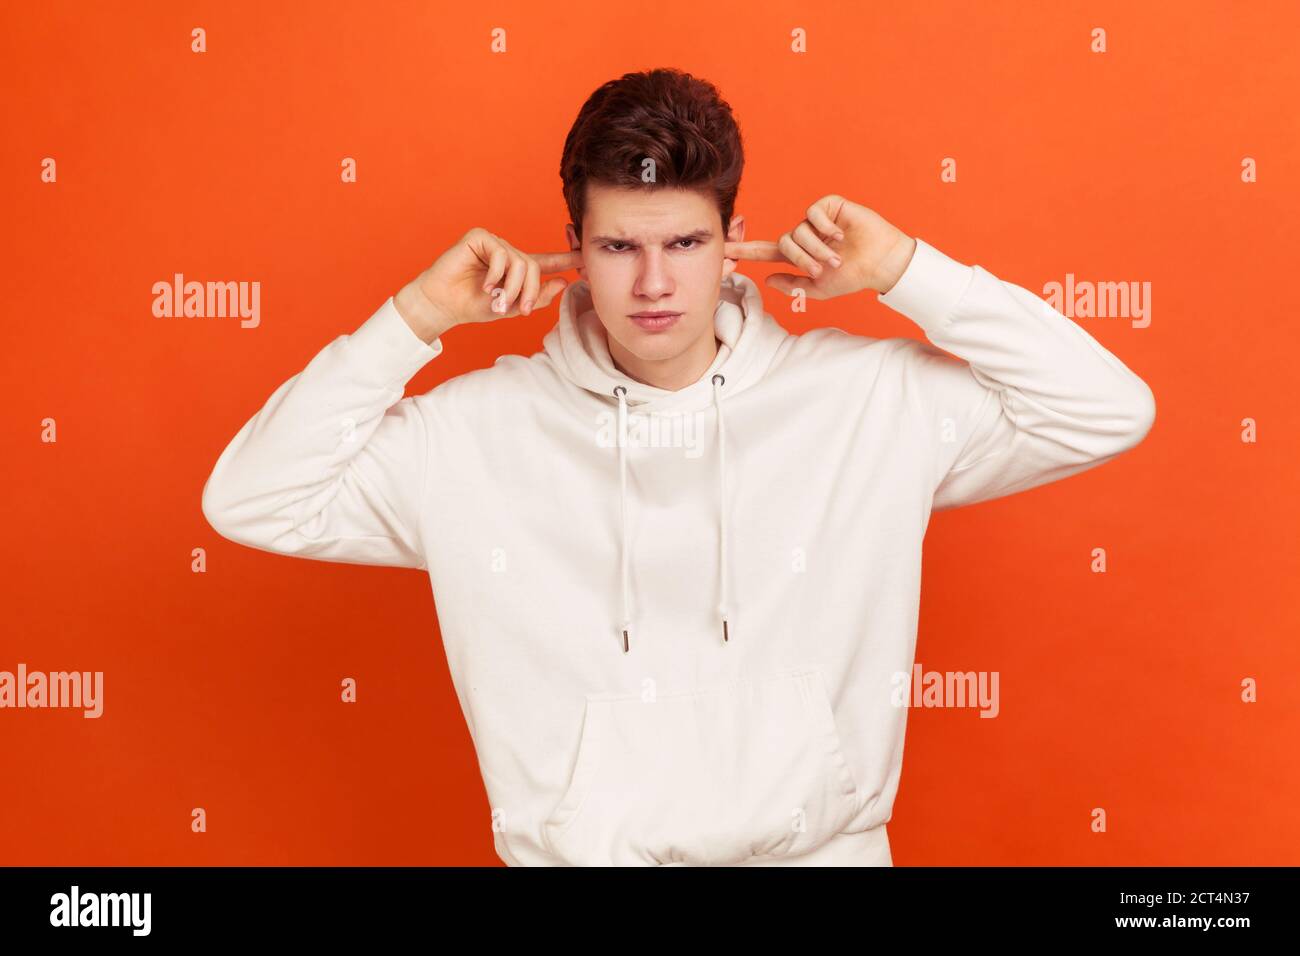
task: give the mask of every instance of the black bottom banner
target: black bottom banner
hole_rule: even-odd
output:
[[[324,943],[382,941],[423,932],[425,941],[463,944],[465,936],[482,933],[485,944],[510,937],[550,944],[563,931],[574,944],[632,942],[644,935],[695,941],[715,935],[731,942],[753,930],[764,936],[836,925],[846,936],[861,932],[864,947],[881,933],[925,943],[948,939],[978,941],[1100,936],[1182,944],[1197,938],[1228,946],[1293,935],[1297,868],[828,868],[820,872],[749,868],[742,874],[686,872],[649,883],[631,873],[598,875],[580,870],[532,876],[504,868],[85,868],[0,868],[0,922],[7,943],[34,937],[95,945],[112,940],[127,944],[318,940]]]

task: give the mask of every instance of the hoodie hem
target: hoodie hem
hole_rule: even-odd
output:
[[[885,823],[865,830],[838,833],[810,851],[796,855],[768,855],[755,857],[732,865],[739,866],[893,866]],[[662,865],[676,867],[690,865],[681,863],[670,863]]]
[[[882,823],[866,830],[838,833],[809,852],[793,856],[773,856],[757,857],[739,864],[743,866],[893,866],[886,825]]]
[[[755,857],[730,865],[741,866],[894,866],[885,823],[864,830],[851,832],[840,832],[808,852],[796,855],[768,855]],[[509,867],[531,865],[562,866],[569,865],[549,854],[534,864],[525,863],[523,859],[509,851],[509,844],[498,836],[495,847],[499,858]],[[675,862],[659,865],[665,867],[686,867],[694,864]]]

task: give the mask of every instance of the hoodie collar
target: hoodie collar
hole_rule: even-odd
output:
[[[761,292],[753,280],[735,271],[722,278],[714,319],[715,335],[722,342],[711,365],[694,384],[673,392],[633,380],[615,367],[608,349],[606,333],[592,305],[589,283],[585,279],[569,285],[562,294],[557,325],[544,337],[543,347],[562,376],[576,385],[612,401],[615,386],[625,387],[627,405],[641,413],[693,411],[704,408],[713,402],[713,374],[724,373],[728,398],[758,382],[781,344],[790,335],[764,310]]]

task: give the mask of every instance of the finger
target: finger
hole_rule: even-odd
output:
[[[529,315],[538,294],[540,283],[540,268],[536,261],[530,256],[525,255],[524,258],[527,264],[527,270],[521,294],[520,305],[520,310],[523,315]]]
[[[484,291],[490,292],[503,275],[509,260],[509,256],[504,244],[498,240],[492,239],[487,241],[487,247],[490,251],[490,261],[484,283]]]
[[[563,278],[551,278],[543,285],[533,310],[542,309],[549,305],[555,296],[561,293],[569,282]]]
[[[844,240],[844,234],[833,218],[822,204],[826,200],[822,200],[809,207],[807,211],[808,221],[821,233],[829,239]]]
[[[503,286],[493,307],[503,314],[511,311],[517,298],[527,272],[527,264],[525,258],[521,255],[516,253],[511,256],[511,262]]]
[[[583,256],[581,250],[572,250],[564,253],[539,253],[531,254],[532,258],[538,263],[542,274],[550,274],[583,267]]]
[[[838,267],[841,261],[838,255],[818,237],[811,224],[806,220],[798,225],[794,231],[794,237],[801,246],[819,260],[829,263],[832,267]]]
[[[724,258],[758,261],[787,261],[779,250],[777,243],[766,241],[758,241],[736,242],[729,241],[724,243]]]
[[[778,246],[792,264],[803,269],[816,278],[821,272],[823,268],[817,263],[809,252],[804,249],[795,241],[790,233],[786,233],[778,241]]]
[[[776,273],[768,276],[764,280],[767,285],[787,295],[793,295],[796,289],[803,289],[808,297],[819,299],[824,297],[808,277],[795,275],[787,273]]]

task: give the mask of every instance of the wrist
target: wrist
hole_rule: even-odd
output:
[[[885,255],[874,279],[872,287],[881,295],[887,294],[901,277],[909,265],[916,248],[916,240],[899,231],[898,235],[890,249]]]
[[[417,282],[410,282],[394,295],[394,304],[399,314],[416,335],[430,345],[457,324],[423,292]]]

